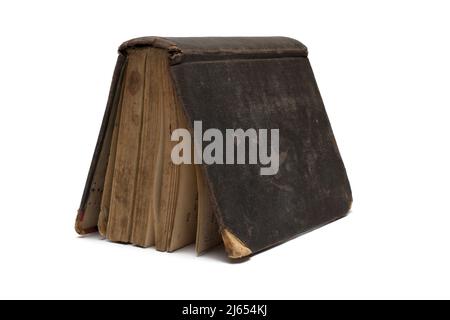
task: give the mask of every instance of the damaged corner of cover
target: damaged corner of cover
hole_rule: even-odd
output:
[[[84,211],[80,210],[78,210],[78,211],[75,224],[75,231],[80,235],[86,234],[83,231],[82,224],[84,216]]]
[[[222,237],[225,249],[229,258],[233,259],[237,259],[246,257],[252,254],[252,252],[249,248],[245,246],[243,242],[227,229],[223,229],[221,232]]]
[[[75,226],[75,230],[78,234],[82,236],[90,233],[97,232],[98,230],[97,226],[89,227],[87,227],[83,226],[83,222],[85,215],[85,211],[80,209],[78,212],[76,219]]]

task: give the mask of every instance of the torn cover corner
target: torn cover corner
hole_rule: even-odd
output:
[[[229,257],[230,258],[235,259],[242,258],[248,256],[252,254],[252,252],[243,242],[227,229],[223,229],[221,232],[225,248],[226,251]]]

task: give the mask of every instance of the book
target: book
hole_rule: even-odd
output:
[[[307,47],[296,40],[285,37],[213,37],[179,38],[144,37],[127,41],[120,46],[106,109],[76,220],[76,231],[80,234],[95,232],[112,241],[171,252],[194,242],[198,255],[222,243],[229,257],[233,259],[245,258],[345,216],[351,208],[352,196],[348,179],[308,57]]]

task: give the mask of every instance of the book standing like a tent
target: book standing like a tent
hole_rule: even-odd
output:
[[[173,251],[193,242],[199,254],[222,242],[230,258],[246,257],[345,216],[352,203],[351,189],[307,55],[307,48],[296,40],[284,37],[236,37],[178,38],[143,37],[131,40],[121,45],[105,113],[76,221],[76,229],[79,235],[97,231],[109,240],[146,247],[154,246],[161,251]],[[193,163],[174,163],[173,154],[179,143],[173,136],[175,129],[184,129],[195,136],[197,132],[202,138],[192,140]],[[271,173],[261,174],[271,165],[267,159],[273,160],[277,167]],[[208,152],[214,161],[199,162]],[[186,156],[192,150],[184,149],[179,155]],[[244,134],[242,139],[235,138],[238,132]],[[218,144],[221,133],[225,138]],[[239,160],[239,151],[245,152]]]

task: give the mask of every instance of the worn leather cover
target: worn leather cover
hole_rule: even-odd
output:
[[[279,129],[280,143],[280,168],[276,175],[260,176],[260,165],[203,165],[220,228],[230,234],[244,249],[245,255],[263,250],[342,217],[349,211],[352,201],[351,190],[344,166],[308,59],[306,46],[295,40],[283,37],[229,38],[170,38],[146,37],[127,41],[118,48],[120,55],[126,57],[128,48],[151,46],[167,50],[171,66],[171,72],[176,89],[190,124],[195,120],[202,120],[204,129],[217,128],[224,132],[228,128]]]
[[[94,176],[97,170],[99,170],[99,176],[103,177],[102,181],[103,181],[106,173],[106,165],[102,167],[99,166],[99,160],[102,149],[106,148],[106,150],[110,150],[110,143],[108,146],[106,139],[108,127],[112,127],[115,121],[117,112],[117,107],[119,103],[120,89],[124,71],[127,61],[126,56],[119,54],[116,64],[111,83],[110,90],[106,107],[99,134],[92,159],[90,166],[79,209],[77,214],[75,228],[79,234],[85,234],[97,231],[97,223],[96,219],[88,219],[91,221],[84,221],[86,211],[88,206],[92,205],[89,200],[90,198],[96,198],[96,202],[100,202],[100,195],[97,188],[93,188]]]

